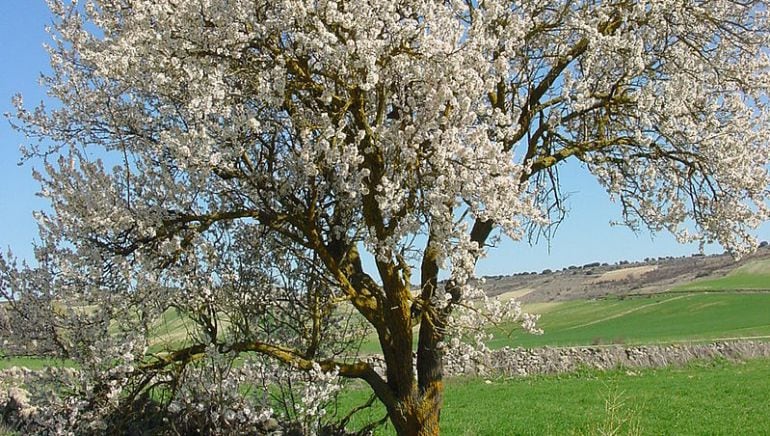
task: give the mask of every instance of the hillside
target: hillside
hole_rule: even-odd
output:
[[[644,295],[664,292],[693,291],[770,291],[770,247],[764,246],[753,254],[737,261],[727,254],[707,256],[697,255],[678,258],[667,257],[632,263],[622,261],[612,265],[607,264],[591,263],[581,266],[571,266],[558,271],[546,271],[539,273],[524,273],[508,276],[487,277],[483,286],[489,296],[515,297],[524,303],[533,303],[602,298],[608,296]]]

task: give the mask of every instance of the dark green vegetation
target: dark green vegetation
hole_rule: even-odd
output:
[[[686,367],[631,371],[621,370],[606,372],[588,371],[568,375],[535,377],[520,379],[492,379],[490,384],[478,379],[454,379],[447,383],[446,403],[441,426],[443,435],[543,435],[598,434],[612,427],[621,427],[619,434],[654,434],[765,435],[770,433],[770,360],[754,360],[741,363],[732,363],[723,361],[694,363]],[[367,393],[363,390],[353,390],[342,399],[344,408],[365,401]],[[384,410],[377,409],[365,412],[377,419],[384,414]],[[385,435],[394,434],[391,428],[384,428],[378,434]]]

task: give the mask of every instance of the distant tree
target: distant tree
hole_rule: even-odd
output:
[[[30,110],[18,96],[14,123],[35,142],[25,149],[25,157],[43,159],[44,171],[36,175],[53,212],[39,214],[41,236],[36,270],[1,261],[2,295],[15,302],[17,321],[11,340],[22,342],[45,331],[49,348],[82,364],[84,400],[61,403],[93,415],[102,409],[124,410],[151,389],[166,388],[167,395],[154,396],[171,407],[185,391],[175,381],[198,363],[242,354],[267,356],[296,371],[364,380],[383,404],[398,435],[438,435],[445,364],[469,353],[462,330],[512,313],[530,330],[534,321],[515,307],[470,302],[483,296],[470,282],[476,263],[499,234],[517,240],[537,234],[564,218],[559,171],[567,161],[580,162],[621,206],[626,225],[673,232],[679,241],[718,242],[736,254],[757,246],[747,230],[768,218],[769,99],[768,2],[748,0],[676,1],[421,1],[93,0],[78,9],[53,0],[52,74],[42,80],[55,103]],[[191,321],[191,336],[159,354],[147,351],[153,326],[171,308]],[[362,337],[342,316],[353,313],[374,331],[382,351],[383,369],[349,351]],[[419,284],[416,294],[410,285],[414,273]],[[449,279],[438,285],[441,270]]]

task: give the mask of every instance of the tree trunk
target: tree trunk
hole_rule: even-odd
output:
[[[376,328],[385,363],[386,382],[374,391],[387,409],[390,420],[399,436],[418,436],[439,435],[440,414],[443,403],[443,353],[439,346],[442,340],[448,312],[434,306],[434,294],[438,287],[439,255],[434,242],[434,234],[430,235],[421,266],[421,290],[419,298],[413,297],[408,274],[392,263],[378,260],[377,265],[382,281],[385,300],[379,307],[382,312],[381,318],[384,322]],[[420,324],[415,368],[413,358],[413,328],[415,319],[419,319]]]
[[[406,337],[399,347],[383,341],[384,356],[387,364],[387,395],[378,395],[387,408],[390,420],[399,436],[418,436],[439,435],[440,412],[443,404],[443,361],[441,353],[437,346],[440,337],[432,322],[426,322],[427,313],[422,313],[423,323],[420,329],[417,356],[416,378],[412,358],[411,345]]]
[[[397,355],[400,351],[400,357],[392,360],[402,363],[409,362],[409,379],[394,379],[388,376],[388,383],[397,394],[392,406],[387,406],[391,421],[399,436],[439,436],[440,413],[443,403],[443,355],[437,344],[443,339],[440,327],[444,325],[443,318],[432,305],[433,295],[437,287],[439,268],[437,258],[438,254],[433,243],[433,234],[428,242],[421,267],[421,293],[416,306],[410,307],[409,314],[420,318],[420,324],[415,369],[412,365],[411,341],[408,349],[393,350]],[[408,334],[404,339],[412,339],[412,325],[410,321],[407,328]],[[414,374],[416,368],[416,384]]]
[[[441,401],[436,402],[436,396],[433,395],[429,396],[424,396],[416,401],[410,398],[400,401],[388,409],[391,421],[396,431],[399,436],[435,436],[439,435],[439,425],[441,406]],[[443,392],[443,386],[439,386],[436,392]],[[438,398],[443,396],[439,393]]]
[[[392,366],[402,369],[403,373],[399,375],[394,372],[389,372],[388,383],[390,390],[394,395],[384,402],[396,431],[401,436],[418,436],[439,435],[440,414],[443,403],[443,360],[441,351],[437,346],[441,338],[435,319],[429,315],[430,311],[424,311],[422,315],[417,353],[416,382],[412,365],[412,355],[410,349],[401,349],[400,358],[385,359],[388,361],[398,360],[402,363],[409,362],[409,366],[397,365]],[[396,350],[390,349],[391,354]]]

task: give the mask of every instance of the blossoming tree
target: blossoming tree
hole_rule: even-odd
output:
[[[529,329],[533,319],[490,302],[483,317],[469,278],[491,240],[500,234],[518,240],[561,217],[558,170],[566,160],[580,161],[621,205],[628,225],[671,231],[682,241],[718,242],[737,254],[754,246],[748,229],[768,218],[768,31],[768,2],[749,0],[510,0],[356,0],[93,0],[76,7],[50,0],[56,19],[50,51],[53,73],[42,79],[57,106],[28,109],[19,98],[14,122],[35,141],[25,155],[45,159],[45,172],[37,175],[54,211],[39,216],[42,244],[36,248],[40,267],[32,271],[3,262],[3,287],[30,328],[16,327],[20,338],[39,336],[37,347],[95,363],[124,396],[150,388],[161,375],[213,354],[263,354],[299,370],[332,372],[368,382],[399,434],[438,434],[445,360],[455,328],[511,313]],[[146,353],[152,324],[172,307],[194,322],[196,335],[165,353]],[[343,353],[361,331],[339,322],[353,312],[373,330],[381,348],[385,371],[377,372],[371,361]]]

